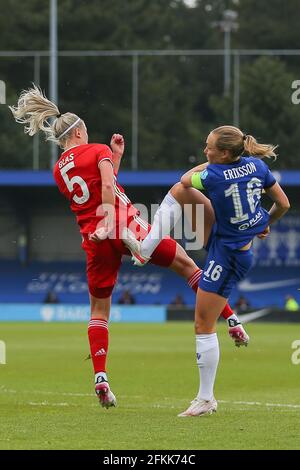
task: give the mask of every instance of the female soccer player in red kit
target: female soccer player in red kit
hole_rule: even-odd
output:
[[[119,134],[113,135],[109,146],[102,144],[89,144],[87,129],[83,119],[72,113],[60,114],[58,107],[44,96],[41,90],[34,85],[30,90],[22,90],[16,107],[10,107],[16,121],[25,125],[25,132],[32,136],[40,130],[46,134],[46,139],[54,142],[62,148],[63,152],[55,165],[53,172],[55,180],[60,191],[69,201],[71,209],[76,216],[82,237],[82,246],[86,253],[87,261],[87,275],[91,309],[91,318],[88,329],[88,334],[95,375],[95,391],[103,407],[116,406],[116,399],[109,386],[106,371],[106,361],[109,341],[108,328],[112,292],[115,284],[123,255],[130,254],[123,242],[120,235],[123,226],[129,226],[139,240],[144,240],[151,226],[140,218],[138,210],[134,207],[117,181],[117,175],[124,150],[124,138]],[[168,237],[162,240],[151,257],[151,262],[156,265],[170,268],[186,279],[190,287],[197,292],[201,271],[176,241]],[[222,313],[223,317],[228,320],[230,335],[238,346],[247,345],[249,338],[231,308],[227,304]],[[55,118],[52,124],[47,121],[51,118]]]

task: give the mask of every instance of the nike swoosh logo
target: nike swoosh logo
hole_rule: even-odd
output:
[[[270,313],[271,313],[271,309],[267,308],[263,309],[262,309],[246,314],[239,315],[239,318],[243,324],[257,319],[267,315]]]
[[[213,282],[211,280],[204,278],[202,279],[207,282]]]
[[[239,283],[239,289],[250,292],[251,291],[257,291],[261,290],[270,289],[280,288],[296,284],[300,284],[300,280],[299,278],[295,279],[283,280],[279,281],[267,282],[257,283],[253,283],[249,280],[245,280]]]

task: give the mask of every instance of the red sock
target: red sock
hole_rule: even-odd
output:
[[[88,334],[90,346],[91,356],[93,363],[95,374],[99,372],[106,372],[106,362],[108,347],[109,338],[108,335],[108,325],[106,320],[95,319],[91,319],[89,323],[88,330]]]
[[[189,287],[191,287],[195,293],[197,293],[199,281],[202,274],[202,270],[201,269],[197,269],[192,276],[188,279],[188,283]]]
[[[226,320],[234,313],[229,304],[227,303],[224,308],[222,312],[221,311],[221,316]]]
[[[197,293],[199,281],[203,271],[200,269],[198,269],[190,278],[188,281],[188,285],[192,288],[195,293]],[[225,320],[231,316],[234,313],[229,304],[227,304],[221,313],[221,315]]]

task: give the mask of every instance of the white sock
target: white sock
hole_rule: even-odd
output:
[[[199,368],[200,378],[200,384],[199,391],[197,397],[198,399],[207,400],[211,400],[213,397],[213,391],[216,374],[217,369],[219,360],[219,345],[217,336],[216,332],[212,334],[202,334],[196,335],[196,344],[197,364]]]
[[[229,327],[233,327],[241,323],[238,317],[234,312],[231,316],[226,319],[227,322]]]
[[[99,377],[103,378],[106,382],[108,381],[107,376],[108,375],[104,372],[98,372],[100,373],[96,373],[95,376],[95,384],[96,384]]]
[[[169,235],[172,229],[176,224],[182,214],[182,210],[181,206],[173,196],[170,192],[168,192],[155,214],[152,226],[150,231],[146,237],[143,241],[141,245],[141,255],[146,257],[150,257],[162,239]]]

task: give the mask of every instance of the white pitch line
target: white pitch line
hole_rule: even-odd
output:
[[[70,404],[65,402],[59,403],[53,403],[45,402],[46,401],[38,403],[32,402],[28,402],[27,404],[31,406],[49,406],[56,407],[58,406],[63,407],[61,406],[66,407],[70,406]],[[74,406],[73,404],[72,406]]]
[[[272,403],[254,402],[238,401],[234,401],[218,400],[219,403],[230,404],[240,405],[255,406],[275,407],[289,408],[293,408],[300,409],[300,404],[288,404]]]
[[[45,401],[41,402],[24,402],[24,403],[30,406],[39,407],[79,407],[82,405],[78,404],[65,402],[59,403],[52,403],[50,402]],[[99,408],[99,404],[92,404],[86,405],[85,403],[84,407],[85,409],[88,408]]]
[[[0,393],[18,394],[30,394],[53,395],[63,396],[78,397],[95,397],[95,394],[81,393],[62,392],[29,390],[25,390],[19,391],[12,389],[6,389],[3,385],[0,388]],[[251,401],[240,401],[218,400],[219,403],[236,405],[257,406],[285,408],[300,409],[300,404],[290,404],[274,403]],[[33,406],[68,406],[72,404],[66,403],[60,403],[52,404],[48,402],[35,403],[33,402],[29,402],[27,403]],[[153,407],[161,408],[168,407],[174,407],[174,405],[154,404]],[[132,396],[134,395],[127,396],[123,395],[122,398],[143,399],[143,396]],[[165,400],[171,401],[175,400],[171,397],[165,397]],[[182,399],[178,401],[184,401]],[[72,405],[73,407],[78,405]]]
[[[20,391],[12,389],[8,389],[3,386],[0,386],[0,394],[2,393],[17,394],[27,394],[56,395],[60,396],[81,397],[96,397],[95,393],[83,393],[61,392],[48,391],[34,390],[22,390]],[[135,395],[125,396],[123,395],[124,398],[140,399],[144,399],[143,398],[142,396],[133,396]]]
[[[0,387],[0,393],[5,393],[18,394],[16,393],[25,394],[23,393],[30,394],[35,394],[50,395],[71,396],[88,397],[95,396],[95,394],[91,394],[65,392],[42,391],[38,390],[30,390],[32,391],[27,390],[23,390],[19,392],[19,391],[11,389],[6,389],[4,386]]]

